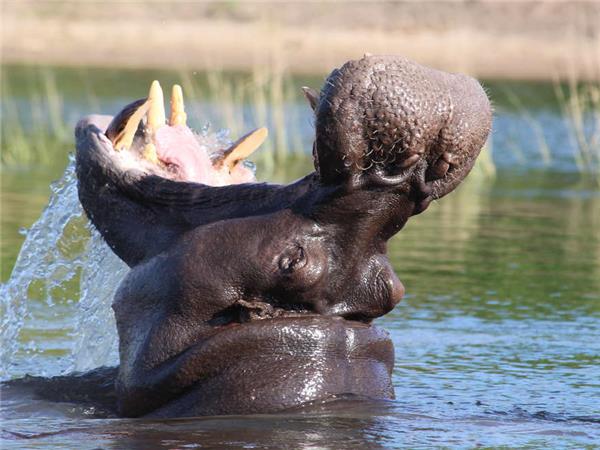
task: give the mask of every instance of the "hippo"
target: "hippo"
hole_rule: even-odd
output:
[[[258,183],[246,159],[268,135],[264,128],[253,131],[227,148],[212,153],[203,148],[200,139],[187,126],[181,88],[173,87],[170,117],[166,118],[161,87],[155,81],[147,98],[132,102],[113,118],[93,115],[80,121],[76,128],[76,166],[80,201],[91,222],[117,256],[131,268],[115,295],[113,306],[119,338],[119,367],[108,371],[110,394],[119,417],[165,417],[273,413],[307,404],[341,398],[393,399],[392,371],[395,351],[387,332],[372,323],[393,309],[406,292],[386,254],[387,241],[404,227],[409,218],[426,210],[429,204],[453,191],[470,171],[491,130],[491,105],[481,85],[472,77],[430,69],[399,56],[366,55],[332,71],[320,91],[302,88],[314,113],[313,172],[288,185]]]

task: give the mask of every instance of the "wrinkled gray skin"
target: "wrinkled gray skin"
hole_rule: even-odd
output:
[[[291,185],[252,184],[218,187],[173,181],[139,171],[123,171],[114,163],[100,118],[85,119],[77,127],[77,165],[80,199],[88,215],[113,250],[132,268],[115,297],[114,306],[120,341],[120,364],[116,385],[119,415],[164,417],[271,412],[347,394],[376,398],[394,398],[391,376],[395,354],[387,333],[371,325],[371,320],[390,311],[399,302],[405,290],[386,257],[386,241],[403,227],[409,217],[425,210],[431,200],[451,192],[469,172],[492,126],[490,104],[480,85],[470,77],[439,72],[395,56],[367,56],[332,72],[320,93],[306,92],[315,110],[316,134],[313,152],[316,171]]]

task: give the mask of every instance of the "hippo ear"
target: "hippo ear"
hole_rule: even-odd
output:
[[[302,87],[302,90],[311,107],[313,111],[315,111],[319,100],[320,95],[318,91],[312,88],[308,87]]]

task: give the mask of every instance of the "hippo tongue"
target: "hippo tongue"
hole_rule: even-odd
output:
[[[179,125],[175,126],[162,126],[155,131],[154,140],[156,147],[158,157],[164,164],[177,166],[179,175],[186,181],[191,181],[206,184],[212,184],[213,172],[213,167],[209,156],[205,148],[201,146],[191,130],[186,125]]]

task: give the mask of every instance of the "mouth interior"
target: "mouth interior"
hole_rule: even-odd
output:
[[[295,318],[315,315],[319,315],[310,304],[296,303],[298,304],[282,304],[260,301],[238,300],[237,302],[214,315],[209,324],[217,327],[235,324],[243,324],[245,323],[278,318]]]
[[[294,319],[312,316],[327,317],[316,310],[313,305],[308,303],[284,303],[258,301],[238,300],[237,302],[214,315],[208,322],[211,326],[218,327],[226,327],[232,325],[275,319]],[[372,324],[373,318],[358,314],[351,314],[339,316],[335,315],[331,316],[341,318],[353,322],[358,322],[367,325]]]
[[[252,182],[256,181],[254,165],[245,159],[264,142],[268,134],[266,128],[260,128],[251,132],[232,144],[223,141],[218,135],[196,134],[186,124],[187,116],[184,110],[183,98],[181,88],[175,84],[172,93],[170,118],[166,120],[162,90],[155,80],[152,85],[147,99],[139,100],[127,106],[113,119],[106,132],[121,163],[130,166],[143,169],[156,175],[178,181],[193,182],[213,186],[219,186]]]

